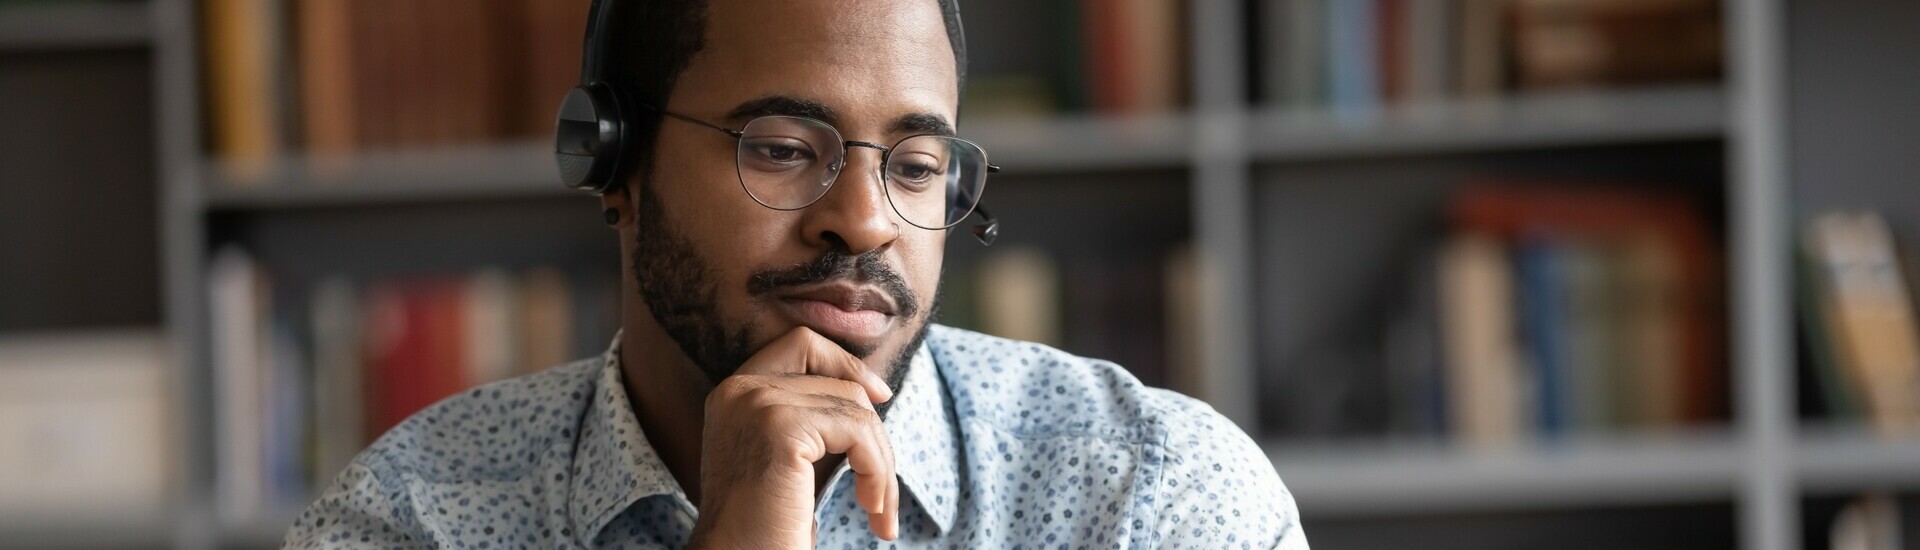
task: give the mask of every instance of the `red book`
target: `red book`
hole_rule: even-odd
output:
[[[1405,97],[1407,64],[1405,57],[1408,21],[1405,0],[1379,0],[1377,41],[1378,73],[1380,80],[1382,102],[1390,104],[1399,102]]]
[[[1131,79],[1127,73],[1129,58],[1123,29],[1122,10],[1116,0],[1084,0],[1082,4],[1085,21],[1086,52],[1089,58],[1088,69],[1094,110],[1103,113],[1118,113],[1128,111],[1135,102],[1129,96],[1129,83]]]
[[[441,280],[422,280],[377,285],[369,291],[366,313],[366,385],[368,434],[382,434],[414,413],[467,387],[462,366],[463,302],[458,283]]]

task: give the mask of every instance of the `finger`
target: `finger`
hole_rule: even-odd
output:
[[[864,363],[824,337],[805,327],[797,327],[764,347],[737,370],[735,374],[805,374],[842,379],[862,385],[869,392],[867,398],[872,402],[883,402],[893,397],[883,378]]]
[[[825,421],[816,428],[828,453],[846,454],[849,467],[855,474],[855,490],[856,500],[869,514],[884,513],[889,490],[888,484],[895,476],[894,465],[890,458],[890,442],[883,437],[878,416],[871,409],[844,407],[816,409],[818,417]]]
[[[877,537],[892,540],[900,537],[900,475],[887,479],[887,505],[884,512],[874,513],[865,518]]]
[[[844,380],[812,375],[781,375],[758,378],[769,387],[793,394],[796,403],[819,407],[827,407],[844,405],[870,409],[875,408],[864,385]]]
[[[900,479],[897,475],[889,478],[889,497],[887,503],[887,524],[889,532],[882,536],[887,540],[896,540],[899,536],[899,523],[901,515],[899,506],[901,489]],[[897,457],[894,453],[894,449],[891,445],[891,438],[887,437],[889,445],[887,447],[889,464],[894,464],[897,472],[898,464]],[[883,425],[881,436],[886,436]]]
[[[898,509],[899,479],[897,475],[886,478],[884,485],[884,499],[879,511],[869,513],[869,526],[873,533],[881,539],[892,541],[898,537]],[[896,471],[898,466],[890,438],[882,425],[875,428],[876,438],[888,443],[884,448],[886,454],[885,459],[887,463],[895,465]]]

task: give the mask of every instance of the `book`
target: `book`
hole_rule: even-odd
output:
[[[1003,250],[997,250],[983,259],[975,269],[975,293],[979,306],[980,328],[987,333],[1007,338],[1045,344],[1057,347],[1062,345],[1062,278],[1059,265],[1041,249],[1028,247],[1013,247]]]
[[[1375,16],[1377,66],[1375,72],[1378,76],[1378,95],[1382,103],[1402,103],[1406,94],[1410,58],[1406,55],[1410,29],[1418,23],[1408,20],[1410,13],[1409,0],[1371,0],[1377,4]]]
[[[1123,38],[1126,42],[1124,62],[1131,66],[1125,71],[1126,98],[1120,110],[1129,113],[1163,112],[1172,110],[1181,104],[1187,80],[1184,75],[1187,55],[1185,35],[1187,2],[1180,0],[1115,0],[1120,6]]]
[[[1720,77],[1723,42],[1719,5],[1716,0],[1514,0],[1515,69],[1521,88],[1552,88],[1711,80]]]
[[[1815,385],[1815,397],[1819,402],[1818,408],[1827,419],[1843,422],[1865,423],[1868,419],[1858,391],[1842,366],[1836,339],[1828,318],[1826,290],[1830,284],[1811,244],[1804,236],[1797,242],[1795,258],[1795,312],[1802,338],[1809,373]]]
[[[282,24],[281,5],[277,0],[208,0],[201,14],[205,30],[203,47],[208,54],[205,73],[210,137],[214,153],[226,162],[227,168],[243,175],[260,174],[282,150],[285,129],[281,103],[286,94],[281,88],[279,30]]]
[[[1271,29],[1285,29],[1284,57],[1287,65],[1282,72],[1285,76],[1282,99],[1283,104],[1293,106],[1316,106],[1324,99],[1327,74],[1327,53],[1329,44],[1326,35],[1325,16],[1326,0],[1280,0],[1280,10],[1285,20],[1285,26],[1275,26]]]
[[[1514,318],[1516,303],[1512,263],[1502,242],[1485,235],[1461,232],[1442,245],[1437,262],[1440,323],[1444,353],[1447,412],[1445,422],[1450,436],[1467,447],[1508,447],[1521,442],[1526,435],[1523,412],[1531,408],[1529,373],[1522,363]]]
[[[368,393],[367,434],[382,434],[416,412],[465,388],[472,383],[465,373],[463,347],[458,338],[465,330],[461,298],[465,290],[460,282],[446,278],[425,278],[375,283],[369,290],[367,333],[362,340],[367,343],[365,366]]]
[[[1452,34],[1456,27],[1455,11],[1459,3],[1453,0],[1404,0],[1406,24],[1403,31],[1406,36],[1401,42],[1403,49],[1401,54],[1404,88],[1402,100],[1412,103],[1427,103],[1448,97],[1451,93],[1450,68],[1454,60],[1453,49],[1455,45]]]
[[[343,470],[370,440],[364,429],[367,423],[364,417],[365,385],[361,354],[360,325],[363,316],[359,291],[353,281],[334,275],[315,284],[311,300],[311,361],[313,365],[312,422],[315,436],[312,479],[325,480]]]
[[[172,495],[181,450],[174,411],[174,371],[167,366],[168,341],[157,331],[145,329],[99,329],[79,331],[13,333],[0,336],[0,508],[16,526],[39,521],[74,522],[99,517],[124,519],[123,514],[158,514],[177,501]]]
[[[517,78],[516,121],[512,129],[512,135],[538,136],[550,134],[553,130],[555,112],[568,91],[579,83],[583,42],[582,37],[587,24],[589,3],[546,0],[517,0],[519,15],[526,22],[519,48],[504,48],[511,52],[518,52],[524,63],[524,77]],[[502,75],[509,79],[516,78],[510,75]]]
[[[1135,99],[1130,95],[1133,78],[1129,72],[1132,68],[1128,60],[1132,50],[1124,34],[1128,28],[1121,1],[1090,0],[1081,2],[1083,35],[1086,45],[1086,80],[1089,84],[1089,105],[1097,112],[1116,113],[1129,111]]]
[[[265,446],[267,386],[263,370],[268,354],[266,327],[269,308],[265,280],[249,253],[231,246],[216,251],[207,270],[212,368],[214,383],[214,490],[220,506],[216,513],[227,518],[246,519],[268,503]]]
[[[1491,97],[1504,91],[1508,63],[1507,59],[1508,25],[1504,24],[1507,13],[1509,0],[1459,0],[1459,31],[1457,35],[1456,60],[1458,93],[1461,97],[1476,98]]]
[[[1573,429],[1574,418],[1581,407],[1575,394],[1574,366],[1575,358],[1572,343],[1572,296],[1569,252],[1556,243],[1543,239],[1526,239],[1518,246],[1516,263],[1519,319],[1517,323],[1532,372],[1533,390],[1537,400],[1533,418],[1538,433],[1550,440],[1564,439]]]
[[[519,349],[518,374],[528,374],[536,370],[563,363],[570,359],[571,345],[575,338],[575,319],[571,312],[574,292],[565,274],[551,266],[531,269],[520,278],[516,295],[517,330],[522,339]]]
[[[1330,1],[1326,4],[1327,28],[1324,35],[1328,41],[1328,104],[1339,121],[1350,124],[1366,124],[1374,118],[1381,103],[1382,91],[1379,69],[1379,17],[1376,2],[1369,1]]]
[[[1882,493],[1874,493],[1859,496],[1846,503],[1836,515],[1829,531],[1830,549],[1835,550],[1899,550],[1911,548],[1912,541],[1920,543],[1920,534],[1914,531],[1920,527],[1919,509],[1911,498],[1902,498]]]
[[[1883,218],[1872,212],[1833,212],[1818,214],[1809,221],[1804,239],[1823,286],[1819,307],[1839,369],[1859,398],[1872,425],[1884,435],[1913,431],[1920,420],[1920,328],[1916,328],[1911,290],[1903,273],[1891,232]]]
[[[1673,244],[1652,231],[1632,231],[1613,245],[1617,264],[1612,271],[1616,286],[1612,309],[1614,346],[1618,370],[1613,378],[1614,405],[1618,412],[1616,423],[1654,430],[1680,426],[1686,422],[1686,397],[1682,385],[1687,382],[1674,374],[1686,369],[1684,346],[1688,309],[1686,297],[1687,289]]]
[[[373,97],[361,98],[356,92],[355,48],[366,47],[356,39],[364,36],[364,28],[357,27],[353,9],[354,0],[297,0],[298,51],[304,143],[307,150],[325,154],[343,153],[354,149],[360,141],[360,121],[357,114],[361,101],[374,101]]]

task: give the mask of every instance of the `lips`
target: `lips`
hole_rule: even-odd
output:
[[[846,284],[829,284],[802,288],[777,294],[779,308],[795,322],[831,338],[866,343],[878,339],[894,322],[896,307],[886,294],[872,287]]]

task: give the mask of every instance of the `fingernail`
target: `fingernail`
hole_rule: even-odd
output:
[[[872,371],[864,371],[874,386],[880,389],[881,393],[885,399],[890,399],[894,396],[892,388],[889,387],[884,378]]]

